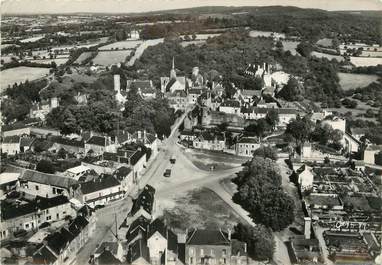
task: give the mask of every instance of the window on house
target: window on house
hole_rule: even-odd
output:
[[[47,216],[46,219],[47,221],[51,220],[51,216]]]
[[[227,253],[226,249],[223,249],[222,251],[223,255],[226,255]]]
[[[53,188],[53,194],[56,194],[56,188]]]
[[[59,213],[57,213],[56,216],[57,219],[59,219]]]
[[[226,264],[226,258],[223,258],[223,263]]]
[[[47,215],[49,213],[49,209],[47,209],[46,212]]]
[[[194,249],[193,248],[189,248],[189,255],[194,255]]]
[[[204,249],[200,249],[200,255],[203,256],[204,254]]]
[[[27,229],[29,229],[29,224],[26,224],[25,227]]]
[[[212,257],[214,254],[214,250],[212,248],[210,252],[211,254]]]
[[[35,185],[35,190],[39,190],[39,186],[37,185]]]
[[[194,264],[193,263],[193,257],[190,257],[190,265]]]

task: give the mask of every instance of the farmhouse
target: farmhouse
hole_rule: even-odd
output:
[[[63,219],[68,215],[74,215],[74,211],[71,207],[71,205],[67,197],[62,195],[51,198],[47,198],[38,196],[32,201],[23,199],[23,198],[15,200],[1,200],[1,240],[11,237],[14,232],[21,230],[29,231],[38,228],[43,222],[55,222]]]
[[[63,195],[69,198],[75,197],[78,186],[78,182],[72,178],[64,177],[56,175],[48,174],[31,170],[25,170],[20,179],[20,190],[28,194],[35,196],[43,196],[47,198],[57,197],[58,196]]]
[[[222,151],[225,149],[225,139],[224,134],[213,133],[209,132],[203,132],[193,140],[193,147],[199,149],[211,150]]]
[[[226,233],[221,230],[206,230],[194,229],[187,234],[186,244],[185,251],[185,262],[190,265],[193,264],[230,264],[231,250],[231,236],[230,232]]]
[[[87,182],[81,183],[81,188],[82,196],[81,201],[93,208],[98,205],[105,205],[110,201],[117,200],[124,197],[124,193],[121,184],[117,179],[110,175],[103,174],[97,178]]]

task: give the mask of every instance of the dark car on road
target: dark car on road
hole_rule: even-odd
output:
[[[29,233],[25,230],[23,229],[19,229],[21,230],[18,230],[14,232],[14,236],[17,238],[19,237],[23,237],[27,235]]]
[[[165,178],[166,177],[170,177],[171,175],[171,169],[166,169],[164,173]]]

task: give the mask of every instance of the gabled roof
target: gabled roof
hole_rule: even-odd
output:
[[[0,174],[0,185],[6,184],[12,182],[16,182],[18,179],[20,175],[20,173],[6,172],[4,172]]]
[[[55,261],[56,263],[57,258],[56,254],[48,247],[47,246],[43,246],[35,252],[32,257],[33,257],[33,263],[36,264],[53,264]]]
[[[183,90],[176,90],[172,93],[168,93],[167,96],[168,98],[175,97],[185,97],[183,98],[187,97],[187,95],[185,91]]]
[[[240,143],[250,143],[250,144],[254,143],[258,143],[257,139],[254,138],[244,137],[242,138],[237,142]]]
[[[89,144],[101,146],[106,146],[106,137],[100,136],[93,136],[85,143],[88,144]]]
[[[146,185],[143,190],[139,195],[137,199],[133,201],[133,205],[130,213],[131,213],[132,216],[136,215],[134,214],[139,211],[139,209],[143,208],[147,213],[151,214],[152,212],[154,201],[155,190],[152,186],[148,185]]]
[[[216,138],[219,141],[224,141],[224,137],[223,133],[216,133],[205,131],[201,133],[197,138],[201,140],[202,141],[214,141]]]
[[[94,180],[82,183],[81,184],[81,190],[83,194],[87,194],[91,193],[105,189],[117,186],[121,185],[120,184],[120,183],[117,179],[110,175],[101,175],[98,179],[94,179]]]
[[[20,147],[24,147],[27,146],[27,147],[31,146],[34,141],[35,141],[35,138],[29,137],[22,137],[20,141]]]
[[[196,134],[194,132],[186,130],[184,130],[180,132],[180,135],[194,136]]]
[[[97,260],[96,264],[102,265],[103,264],[111,265],[122,264],[122,262],[114,256],[112,252],[110,250],[104,249],[98,257],[96,258]]]
[[[147,232],[149,224],[150,224],[150,220],[146,218],[143,216],[139,216],[138,218],[133,221],[130,225],[127,233],[126,234],[126,238],[128,243],[132,242],[135,239],[139,237],[142,237],[146,239]]]
[[[157,218],[149,225],[148,238],[149,239],[154,233],[159,232],[167,241],[168,249],[177,252],[177,235],[170,229],[166,226],[162,220]]]
[[[134,262],[135,261],[140,258],[141,258],[145,259],[149,264],[150,262],[149,248],[148,248],[146,240],[142,239],[138,239],[129,246],[127,257],[127,261],[130,263]]]
[[[69,225],[68,230],[75,236],[77,236],[89,223],[89,221],[84,217],[80,215],[78,215]]]
[[[262,91],[260,90],[252,90],[244,89],[241,91],[241,95],[245,97],[252,97],[254,96],[261,97],[261,95]]]
[[[228,235],[220,230],[204,230],[194,229],[194,230],[188,233],[186,243],[188,245],[230,245],[230,240],[228,240]]]
[[[240,102],[235,100],[228,100],[224,101],[221,105],[223,107],[232,107],[239,108],[240,106]]]
[[[73,186],[78,184],[79,183],[75,180],[71,178],[59,176],[58,175],[48,174],[36,171],[30,170],[25,170],[25,171],[21,178],[21,181],[27,181],[39,183],[62,188],[68,189]]]
[[[84,148],[84,141],[80,140],[70,139],[59,136],[55,136],[50,138],[52,142],[63,145],[71,146],[76,147],[80,147]]]
[[[128,167],[123,166],[114,171],[113,176],[117,178],[120,182],[121,181],[127,177],[132,171],[132,169]]]
[[[149,80],[133,80],[135,81],[131,81],[130,86],[133,85],[137,88],[142,88],[140,89],[147,88],[152,88],[152,82]]]
[[[14,143],[19,143],[20,141],[20,136],[16,135],[12,136],[8,136],[3,138],[2,143],[9,143],[7,144]]]
[[[69,232],[66,228],[62,228],[59,232],[56,232],[47,236],[45,239],[49,248],[54,251],[55,255],[60,255],[62,250],[66,248],[66,247],[75,237],[74,235]]]
[[[61,195],[56,197],[48,198],[37,196],[33,201],[25,203],[17,204],[19,203],[10,202],[6,200],[1,200],[1,219],[6,220],[34,213],[39,210],[43,210],[55,207],[69,203],[69,201],[67,197]]]
[[[202,94],[203,90],[204,89],[192,88],[194,89],[189,89],[188,92],[190,94],[194,94],[198,95]]]

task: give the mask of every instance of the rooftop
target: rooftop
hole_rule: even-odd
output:
[[[42,184],[43,184],[67,189],[79,183],[77,181],[71,178],[59,176],[58,175],[48,174],[36,171],[30,170],[25,170],[25,171],[21,178],[21,181],[25,181],[34,182]]]
[[[110,175],[101,175],[98,179],[94,179],[94,180],[82,183],[81,184],[81,190],[83,194],[88,194],[105,189],[121,185],[120,184],[120,183],[117,179]]]
[[[88,144],[89,144],[101,146],[106,146],[106,137],[102,136],[93,136],[85,143]]]
[[[4,220],[12,219],[18,217],[34,213],[39,210],[43,210],[69,203],[69,201],[67,197],[61,195],[52,198],[48,198],[37,196],[33,201],[5,200],[1,200],[1,218]]]
[[[188,233],[186,243],[188,245],[230,245],[230,240],[228,240],[228,235],[220,230],[206,230],[194,229],[194,230]]]

